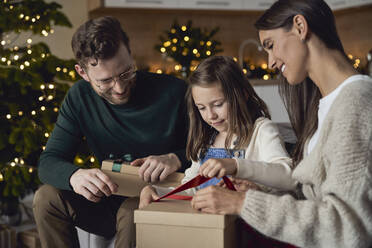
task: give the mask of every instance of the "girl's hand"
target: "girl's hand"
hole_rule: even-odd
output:
[[[209,159],[200,167],[199,174],[205,177],[210,177],[208,178],[216,177],[221,178],[226,175],[232,175],[236,174],[237,166],[236,161],[233,159],[228,158],[222,159],[216,159],[213,158]]]
[[[224,188],[213,186],[212,186],[199,190],[193,197],[191,204],[193,208],[200,210],[203,212],[218,214],[240,214],[244,201],[245,197],[245,193],[243,192],[232,191]]]
[[[140,197],[139,209],[141,209],[145,207],[151,203],[159,198],[158,194],[156,192],[155,188],[149,185],[145,187],[144,187],[141,192]]]
[[[233,178],[229,178],[230,180],[233,184],[235,188],[238,192],[245,192],[249,189],[257,190],[261,190],[261,188],[256,184],[250,181],[245,179]],[[217,185],[218,186],[225,188],[226,188],[226,185],[222,179]]]

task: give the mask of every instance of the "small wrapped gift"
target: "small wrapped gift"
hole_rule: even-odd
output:
[[[10,227],[9,226],[0,224],[0,247],[3,248],[16,248],[17,245],[16,234],[15,230]]]
[[[142,180],[138,175],[139,167],[129,165],[121,160],[104,160],[102,163],[101,169],[104,173],[110,177],[110,179],[118,185],[118,191],[114,194],[131,197],[139,196],[141,191],[148,183]],[[181,180],[184,178],[184,174],[175,172],[169,176],[164,180],[153,185],[165,187],[176,187],[181,184]]]
[[[191,207],[190,201],[168,199],[164,199],[159,202],[154,202],[144,208],[139,210],[135,210],[134,219],[136,226],[136,241],[137,248],[145,248],[149,247],[154,248],[174,247],[181,248],[203,248],[207,247],[220,248],[225,248],[236,247],[235,229],[237,216],[229,215],[207,214],[196,210]]]
[[[41,245],[38,233],[36,228],[32,229],[31,229],[23,231],[19,233],[18,234],[18,247],[21,248],[41,248]]]

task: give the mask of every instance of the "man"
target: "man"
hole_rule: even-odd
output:
[[[83,79],[73,85],[67,94],[61,108],[53,132],[39,161],[39,177],[45,184],[35,193],[34,206],[35,218],[43,247],[79,247],[75,225],[89,232],[111,238],[116,234],[116,247],[129,247],[133,245],[135,234],[132,211],[138,207],[138,198],[127,198],[114,195],[118,187],[100,169],[82,169],[72,163],[77,149],[84,137],[89,147],[100,162],[112,156],[119,158],[127,153],[134,158],[133,165],[141,165],[139,174],[145,181],[152,182],[162,180],[175,171],[185,167],[186,117],[184,105],[185,83],[181,80],[168,76],[136,71],[127,36],[116,19],[109,17],[103,17],[86,22],[77,30],[72,39],[72,48],[77,61],[76,70]]]

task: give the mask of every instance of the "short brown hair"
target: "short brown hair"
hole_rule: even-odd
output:
[[[80,26],[75,33],[72,38],[71,44],[73,52],[78,63],[85,69],[89,59],[93,59],[97,62],[98,59],[109,59],[115,55],[119,48],[120,42],[124,44],[130,54],[129,39],[123,30],[118,20],[110,16],[106,16],[90,20]],[[91,63],[94,67],[97,63]]]

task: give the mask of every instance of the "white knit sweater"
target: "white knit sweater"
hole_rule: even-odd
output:
[[[302,247],[372,247],[372,108],[372,79],[356,81],[344,87],[335,100],[330,109],[321,128],[318,142],[312,151],[295,169],[292,175],[302,186],[303,199],[296,199],[291,195],[279,196],[252,190],[247,191],[243,207],[240,216],[249,224],[265,235]]]

